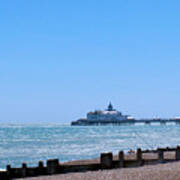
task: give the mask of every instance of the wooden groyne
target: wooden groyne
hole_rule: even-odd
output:
[[[21,168],[16,168],[12,167],[8,165],[7,164],[6,171],[2,172],[0,172],[0,180],[10,180],[16,178],[21,178],[30,177],[59,174],[74,172],[78,172],[93,171],[108,169],[122,168],[131,167],[139,167],[145,165],[173,162],[176,161],[180,161],[180,147],[178,146],[175,148],[159,148],[155,150],[146,150],[142,151],[141,149],[137,149],[136,153],[133,155],[137,156],[133,159],[125,159],[125,155],[123,151],[120,151],[118,155],[118,159],[116,160],[113,159],[113,155],[111,152],[107,153],[102,153],[100,156],[100,162],[98,163],[80,164],[71,165],[73,164],[64,164],[60,163],[58,159],[53,159],[47,160],[46,165],[41,161],[39,162],[37,167],[28,167],[26,163],[23,163]],[[156,159],[149,159],[143,158],[143,154],[147,154],[145,153],[154,153],[158,156],[157,157]],[[165,158],[164,154],[167,152],[174,152],[174,157],[170,159]]]

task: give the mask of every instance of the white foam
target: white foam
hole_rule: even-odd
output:
[[[5,172],[7,170],[5,169],[0,168],[0,172]]]

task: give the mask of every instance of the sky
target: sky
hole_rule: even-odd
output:
[[[1,2],[0,9],[0,122],[4,123],[8,122],[15,123],[45,123],[49,122],[64,123],[68,123],[79,118],[85,117],[87,112],[97,109],[105,109],[110,100],[115,108],[125,114],[129,114],[136,118],[142,118],[163,117],[167,118],[180,116],[180,12],[180,0],[153,0],[149,1],[139,0],[85,0],[61,0],[33,0],[29,1],[19,0],[13,1],[7,0]]]

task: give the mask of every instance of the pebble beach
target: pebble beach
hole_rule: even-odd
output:
[[[122,168],[110,170],[89,171],[87,172],[62,174],[58,175],[46,176],[37,177],[29,178],[25,178],[28,180],[180,180],[180,162],[171,162],[173,163],[168,163],[152,165],[146,165],[141,167],[129,168]],[[91,160],[77,161],[73,161],[65,163],[66,164],[80,164],[95,163],[99,162],[99,159],[93,159]],[[146,153],[148,154],[144,154],[143,158],[146,159],[155,159],[157,156],[157,154],[151,153]],[[175,154],[171,152],[169,153],[165,153],[165,157],[168,159],[173,159],[175,155]],[[137,154],[127,154],[124,159],[135,159],[136,155]],[[117,159],[117,156],[114,156],[113,159]]]
[[[135,168],[127,168],[111,170],[96,171],[92,172],[78,173],[72,173],[59,175],[51,176],[46,176],[31,178],[25,178],[28,180],[180,180],[180,162],[175,162],[173,163],[161,164],[155,165],[151,165]]]

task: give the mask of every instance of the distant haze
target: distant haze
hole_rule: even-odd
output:
[[[87,0],[89,1],[77,0],[61,1],[57,0],[51,1],[38,0],[24,1],[20,0],[12,1],[8,1],[1,2],[0,11],[0,114],[0,122],[24,123],[51,122],[68,123],[81,117],[85,117],[87,112],[97,109],[105,109],[110,100],[115,108],[125,114],[131,115],[136,118],[151,117],[171,117],[180,116],[180,41],[180,12],[179,14],[180,1],[166,1],[158,0],[144,1],[140,0],[134,1],[117,0],[107,1]]]

